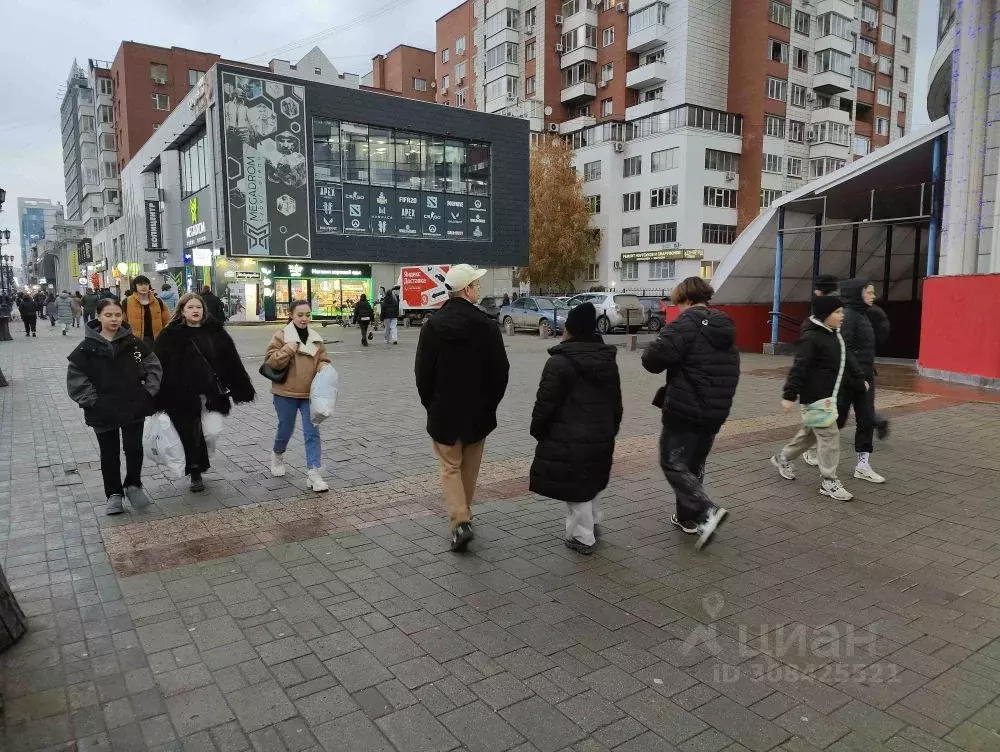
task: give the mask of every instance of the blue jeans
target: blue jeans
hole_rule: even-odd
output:
[[[318,428],[310,421],[310,401],[306,399],[292,398],[273,394],[273,401],[278,421],[273,449],[274,453],[284,453],[294,430],[297,413],[301,413],[307,465],[308,469],[320,468],[321,464],[321,442]]]

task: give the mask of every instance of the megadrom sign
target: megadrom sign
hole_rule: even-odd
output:
[[[305,90],[303,86],[223,71],[222,76],[222,123],[229,223],[230,256],[307,258],[311,256],[310,225],[310,208],[306,154],[306,127]]]

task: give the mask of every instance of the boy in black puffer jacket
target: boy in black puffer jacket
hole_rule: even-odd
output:
[[[822,477],[821,494],[840,501],[849,501],[853,496],[836,477],[839,460],[838,395],[866,389],[864,378],[854,359],[848,351],[840,332],[843,316],[843,304],[839,297],[830,295],[815,298],[812,305],[813,315],[807,320],[801,337],[796,345],[795,358],[783,389],[782,407],[789,413],[797,400],[803,405],[803,426],[791,441],[771,461],[784,479],[795,480],[793,461],[807,450],[816,447],[815,458]]]
[[[622,420],[623,408],[619,373],[616,361],[616,347],[605,344],[596,332],[597,320],[596,310],[592,303],[585,303],[572,309],[567,318],[562,342],[549,350],[551,356],[544,367],[532,416],[530,433],[538,442],[530,474],[530,491],[567,503],[566,546],[583,554],[591,554],[596,546],[600,516],[595,499],[606,487],[610,476],[616,437]]]

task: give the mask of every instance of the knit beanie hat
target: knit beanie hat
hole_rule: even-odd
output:
[[[580,338],[587,337],[595,332],[597,324],[596,309],[592,303],[587,302],[579,305],[571,309],[566,319],[565,327],[573,337]]]
[[[831,314],[843,306],[843,302],[840,297],[833,295],[815,296],[812,302],[813,316],[820,321],[824,321]]]
[[[839,282],[836,276],[831,274],[819,274],[816,278],[813,284],[813,289],[818,290],[825,295],[829,295],[838,291]]]

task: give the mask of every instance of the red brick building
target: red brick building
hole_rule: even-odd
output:
[[[374,89],[414,99],[430,102],[436,101],[435,66],[435,51],[404,45],[400,45],[384,55],[376,55],[372,61],[371,81],[367,85]]]

